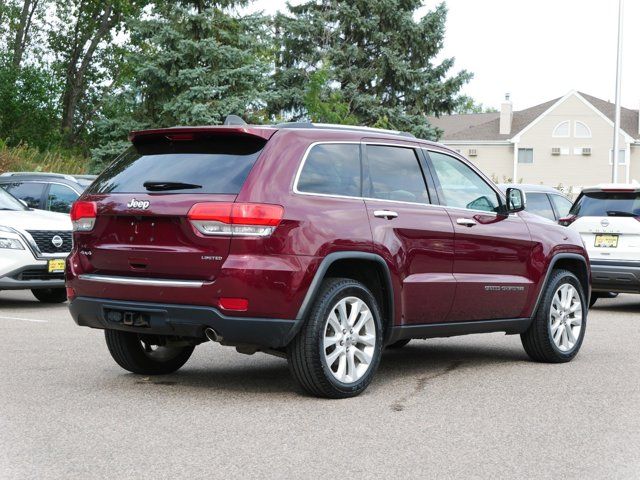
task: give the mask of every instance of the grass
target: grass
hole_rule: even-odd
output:
[[[0,140],[0,173],[11,171],[46,172],[52,172],[70,174],[81,174],[86,173],[88,165],[88,159],[83,156],[66,151],[54,149],[50,151],[42,152],[36,148],[30,147],[26,145],[20,145],[13,147],[9,147]]]

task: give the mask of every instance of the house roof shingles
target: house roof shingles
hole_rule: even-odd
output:
[[[510,134],[499,134],[499,113],[469,114],[462,114],[437,117],[429,117],[429,121],[444,132],[441,141],[504,141],[509,140],[555,104],[561,98],[557,98],[547,102],[519,111],[513,112],[512,128]],[[621,129],[634,138],[638,138],[638,111],[621,107]],[[612,121],[614,121],[615,105],[611,103],[583,93],[579,92],[581,96]]]

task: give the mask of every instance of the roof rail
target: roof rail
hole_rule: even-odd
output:
[[[332,129],[339,130],[359,131],[363,132],[380,133],[403,136],[405,137],[416,138],[413,134],[407,132],[363,126],[319,123],[303,122],[287,122],[275,125],[278,128],[284,129],[303,128]]]
[[[76,179],[73,175],[56,173],[52,172],[5,172],[1,174],[0,173],[0,177],[25,176],[39,176],[46,177],[63,178],[70,181],[76,181]]]

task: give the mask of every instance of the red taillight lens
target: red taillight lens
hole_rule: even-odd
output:
[[[259,236],[269,236],[281,221],[285,210],[279,205],[244,203],[207,202],[195,204],[188,213],[188,218],[198,231],[205,235]]]
[[[282,219],[284,211],[283,207],[276,205],[239,203],[233,205],[232,216],[232,223],[239,225],[260,225],[276,227]]]
[[[70,287],[66,287],[66,291],[67,299],[70,301],[72,301],[76,296],[75,290],[74,289]]]
[[[568,226],[572,224],[578,217],[575,215],[569,215],[558,220],[559,225],[567,227]]]
[[[219,304],[221,308],[226,310],[241,311],[247,311],[249,303],[247,299],[241,298],[236,298],[224,297],[219,299]]]
[[[95,202],[80,201],[76,201],[72,206],[70,213],[70,215],[74,231],[88,231],[92,230],[95,224],[95,220],[97,215],[97,206]]]

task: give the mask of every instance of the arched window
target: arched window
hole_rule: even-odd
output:
[[[561,122],[554,128],[552,136],[555,137],[569,137],[570,135],[570,121],[569,120]]]
[[[591,138],[592,136],[590,128],[584,123],[576,120],[575,125],[575,137],[578,138]]]

